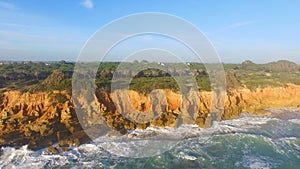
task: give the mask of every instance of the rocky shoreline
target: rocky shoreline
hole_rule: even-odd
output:
[[[92,128],[99,128],[99,126],[106,126],[121,134],[127,134],[129,131],[137,128],[144,129],[151,125],[161,127],[175,127],[183,123],[197,124],[200,127],[208,127],[210,122],[210,111],[216,109],[212,107],[212,92],[195,92],[190,94],[188,98],[182,99],[181,94],[167,90],[159,90],[157,101],[161,104],[151,105],[150,99],[150,95],[146,95],[133,91],[128,91],[129,98],[130,102],[124,102],[124,91],[116,91],[116,93],[109,93],[101,91],[97,91],[94,97],[95,99],[87,103],[83,96],[76,99],[76,105],[83,107],[86,111],[82,117],[80,122],[76,113],[74,101],[69,93],[63,91],[41,92],[32,93],[16,91],[5,91],[0,98],[0,147],[7,146],[19,147],[27,144],[29,149],[36,150],[51,146],[48,153],[55,153],[68,150],[68,146],[77,146],[83,143],[91,141],[90,135],[87,131],[96,131],[95,135],[101,135],[108,134]],[[266,108],[296,107],[300,107],[300,85],[287,84],[286,87],[271,87],[259,88],[252,90],[245,88],[234,89],[228,90],[224,101],[225,105],[223,109],[218,109],[221,113],[219,119],[224,120],[238,118],[241,112],[250,113],[256,115],[262,115],[269,113]],[[139,121],[135,119],[148,119],[150,120]],[[196,104],[199,109],[192,109]],[[56,147],[53,147],[54,143],[58,143]],[[134,120],[129,120],[131,116]]]

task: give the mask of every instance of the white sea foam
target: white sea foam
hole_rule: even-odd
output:
[[[27,146],[24,146],[19,149],[9,147],[3,148],[3,155],[0,156],[0,168],[42,168],[46,166],[52,167],[76,164],[76,166],[86,167],[101,166],[111,167],[116,166],[119,161],[119,156],[132,157],[139,157],[157,155],[174,147],[179,150],[173,152],[182,152],[182,154],[178,154],[178,160],[198,161],[206,158],[218,164],[218,157],[211,157],[210,153],[202,151],[203,148],[216,146],[224,144],[227,138],[238,138],[234,140],[247,139],[253,136],[253,140],[263,138],[263,142],[271,146],[274,151],[283,156],[287,150],[280,148],[281,142],[285,142],[290,148],[300,151],[299,138],[293,137],[283,138],[275,139],[263,136],[258,133],[263,129],[260,127],[271,121],[276,123],[282,120],[271,116],[264,117],[250,116],[244,116],[238,119],[234,119],[220,122],[215,122],[211,128],[203,129],[195,125],[183,125],[177,128],[162,128],[151,126],[144,130],[134,130],[130,133],[135,137],[131,138],[126,136],[118,137],[114,137],[102,136],[95,140],[94,143],[84,144],[78,147],[71,148],[71,150],[57,155],[47,155],[44,150],[34,152],[27,149]],[[244,144],[244,153],[243,160],[235,164],[237,166],[256,169],[257,168],[272,168],[274,162],[266,157],[258,157],[252,156],[248,150],[246,143],[241,142],[233,145]],[[299,124],[299,120],[293,117],[297,115],[292,115],[293,119],[286,119],[292,123]],[[228,140],[225,144],[231,144],[232,140]],[[212,139],[220,136],[223,139]],[[190,150],[197,154],[191,155]],[[181,142],[184,141],[184,144],[176,144]],[[106,162],[112,160],[115,162]]]
[[[252,169],[269,169],[274,167],[276,165],[270,161],[271,160],[266,157],[249,156],[243,156],[243,160],[240,162],[236,163],[237,166],[242,165],[244,167]]]
[[[197,157],[192,156],[188,155],[184,155],[183,158],[189,160],[193,161],[197,159]]]
[[[300,119],[291,119],[287,121],[294,123],[295,124],[299,124],[300,126]]]
[[[66,160],[67,160],[67,157],[56,155],[47,155],[41,154],[31,151],[27,149],[27,146],[24,146],[19,149],[11,148],[12,147],[7,147],[3,149],[3,154],[1,157],[0,168],[41,168],[47,163],[49,163],[55,165],[64,165]]]
[[[287,138],[282,138],[281,141],[282,141],[288,145],[292,147],[300,152],[300,138],[293,137],[289,137]]]

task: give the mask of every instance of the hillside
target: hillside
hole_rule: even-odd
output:
[[[113,62],[107,62],[99,64],[95,82],[98,88],[103,90],[110,91],[110,84],[114,75],[121,78],[118,78],[120,85],[124,82],[128,80],[129,77],[133,77],[131,82],[130,89],[140,92],[147,93],[156,88],[161,89],[170,89],[177,92],[179,89],[174,77],[179,77],[184,79],[184,77],[193,76],[196,80],[200,91],[210,91],[210,85],[209,74],[212,72],[207,72],[204,65],[199,63],[191,63],[182,68],[182,65],[178,64],[178,69],[168,70],[169,72],[157,69],[148,69],[138,72],[130,71],[134,65],[136,67],[141,67],[145,66],[145,63],[123,63],[128,69],[119,71],[118,67],[121,63]],[[52,63],[16,62],[4,64],[0,65],[0,88],[3,90],[16,90],[33,92],[38,91],[65,90],[71,91],[72,75],[75,63],[61,61]],[[227,88],[246,87],[252,89],[259,87],[274,86],[284,86],[289,83],[300,84],[300,66],[292,62],[281,60],[280,61],[263,64],[256,64],[250,61],[246,61],[240,64],[223,64],[227,77]],[[60,77],[56,78],[54,73],[56,73],[60,71]],[[92,63],[86,63],[87,68]],[[49,82],[52,78],[54,83]],[[43,81],[48,78],[48,82]],[[164,65],[168,66],[168,62]],[[187,72],[186,68],[190,68]]]
[[[241,112],[257,115],[262,115],[270,113],[265,108],[292,107],[300,107],[300,77],[299,66],[291,62],[281,61],[264,64],[256,64],[250,61],[239,64],[225,64],[227,91],[224,101],[210,90],[209,73],[202,64],[191,63],[189,67],[191,71],[178,70],[171,73],[156,69],[147,69],[140,72],[115,72],[119,63],[105,63],[100,65],[95,81],[97,86],[95,93],[89,100],[83,92],[73,98],[71,93],[72,71],[74,67],[74,63],[63,62],[49,64],[41,63],[16,63],[0,65],[1,90],[0,95],[0,146],[19,146],[28,144],[30,149],[35,150],[53,145],[55,143],[59,143],[57,147],[49,149],[50,153],[54,153],[67,150],[67,146],[76,146],[89,141],[92,134],[94,137],[111,134],[110,130],[122,134],[129,134],[132,129],[144,129],[151,125],[162,127],[176,127],[181,124],[196,124],[200,127],[210,127],[212,120],[225,120],[239,117]],[[198,84],[198,91],[191,91],[185,96],[181,96],[173,76],[183,77],[190,76],[190,72],[195,77]],[[128,93],[130,100],[126,99],[125,91],[122,89],[111,92],[110,83],[115,73],[122,77],[118,83],[123,84],[129,77],[133,76]],[[80,107],[81,116],[77,117],[76,106]],[[151,95],[152,89],[160,89],[155,91],[156,95]],[[151,104],[151,100],[155,99],[155,105]],[[130,62],[127,66],[132,66]]]

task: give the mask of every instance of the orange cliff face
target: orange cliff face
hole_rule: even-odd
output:
[[[243,102],[243,112],[254,113],[259,113],[262,109],[271,108],[291,107],[296,108],[296,107],[300,107],[300,86],[298,85],[289,84],[287,87],[276,87],[258,88],[254,91],[250,91],[249,89],[245,89],[237,90],[236,92],[240,94],[240,97]]]
[[[8,145],[13,146],[18,146],[28,144],[30,149],[37,149],[48,146],[58,141],[57,137],[63,133],[67,136],[73,134],[71,133],[81,126],[77,121],[75,113],[71,102],[70,101],[71,97],[64,92],[55,91],[52,93],[41,92],[37,93],[22,93],[18,91],[9,91],[5,92],[1,100],[0,111],[0,145],[4,146]],[[59,94],[65,97],[66,101],[61,103],[54,97]]]
[[[224,120],[238,117],[241,112],[256,114],[262,114],[269,113],[265,108],[296,107],[300,107],[300,86],[290,84],[285,87],[276,87],[258,88],[253,91],[246,89],[237,89],[228,91],[224,101],[220,100],[212,100],[212,92],[193,92],[183,98],[180,94],[167,90],[156,90],[149,95],[145,95],[132,91],[128,91],[128,96],[122,90],[112,93],[96,92],[94,100],[89,102],[82,96],[76,98],[77,104],[82,109],[81,116],[82,120],[80,125],[74,106],[74,102],[69,94],[63,91],[54,91],[50,93],[43,92],[35,93],[22,93],[18,91],[6,91],[0,99],[0,146],[10,145],[17,146],[29,144],[29,148],[36,149],[48,146],[56,142],[61,146],[67,146],[78,145],[82,142],[88,141],[88,137],[84,134],[83,129],[87,129],[94,125],[106,125],[111,128],[125,134],[127,130],[131,130],[137,128],[145,128],[151,125],[163,127],[168,126],[175,127],[183,123],[196,124],[200,127],[210,126],[209,112],[217,110],[212,105],[212,101],[224,102],[224,107],[220,109],[220,119]]]
[[[123,91],[117,91],[106,96],[106,99],[99,100],[104,106],[111,107],[106,110],[110,111],[112,107],[114,109],[110,112],[115,112],[115,114],[120,114],[126,117],[126,114],[144,114],[144,116],[151,116],[146,118],[152,119],[149,125],[168,126],[176,126],[176,119],[182,116],[190,116],[188,117],[182,117],[184,122],[183,123],[197,123],[200,127],[204,127],[206,119],[210,111],[215,111],[216,107],[211,107],[213,101],[221,103],[224,102],[224,105],[221,109],[221,120],[224,120],[234,118],[238,118],[241,112],[260,115],[271,113],[264,109],[271,108],[294,107],[292,108],[300,107],[300,86],[298,85],[289,84],[287,87],[274,87],[258,88],[253,91],[243,88],[232,90],[228,90],[224,101],[218,100],[217,96],[215,100],[212,100],[212,93],[206,91],[195,94],[190,94],[188,97],[184,98],[178,93],[167,90],[161,90],[156,93],[156,99],[151,98],[151,94],[146,96],[134,91],[128,91],[129,98],[125,99],[126,97]],[[199,109],[191,109],[191,107],[195,107],[195,104]],[[153,115],[153,112],[158,112],[158,115]],[[155,105],[151,105],[151,101],[155,103]],[[188,118],[192,119],[192,122],[189,121]],[[186,108],[188,112],[184,112]],[[168,119],[167,121],[161,119]],[[130,100],[127,102],[124,100]],[[196,101],[198,103],[192,103]],[[213,105],[219,105],[217,103]],[[163,116],[169,116],[167,118]],[[168,122],[169,120],[173,122]]]

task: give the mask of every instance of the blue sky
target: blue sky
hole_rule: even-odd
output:
[[[209,1],[191,0],[184,1],[164,0],[122,0],[116,1],[104,0],[10,0],[0,0],[0,60],[32,60],[36,61],[57,60],[65,60],[74,61],[87,40],[100,28],[114,20],[127,15],[142,12],[159,12],[168,13],[182,18],[190,22],[202,30],[216,48],[222,61],[226,63],[237,63],[247,59],[253,60],[254,62],[261,63],[283,59],[287,59],[295,62],[300,63],[300,1],[292,0],[268,0],[264,1],[256,0],[246,0],[240,1],[236,0],[222,1],[213,0]]]

